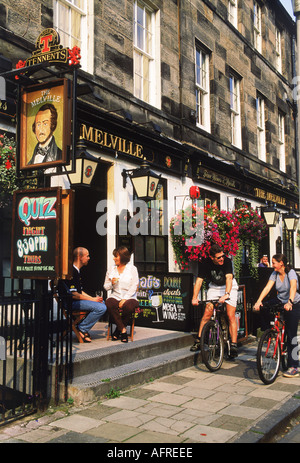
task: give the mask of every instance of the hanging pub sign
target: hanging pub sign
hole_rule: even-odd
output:
[[[66,164],[67,158],[67,152],[71,143],[71,88],[67,79],[61,79],[24,88],[21,93],[20,137],[20,169],[32,169],[50,167]]]
[[[13,204],[12,234],[11,255],[11,278],[47,279],[55,278],[59,275],[60,269],[59,254],[60,244],[61,204],[62,192],[61,188],[48,188],[42,189],[19,190],[14,193]]]
[[[47,28],[39,34],[35,44],[35,49],[30,57],[24,61],[20,60],[15,67],[18,69],[43,63],[48,64],[66,64],[71,66],[74,65],[79,66],[81,57],[79,47],[75,46],[71,49],[63,47],[60,43],[60,38],[58,32],[52,28]]]

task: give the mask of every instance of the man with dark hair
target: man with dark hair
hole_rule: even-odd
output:
[[[57,122],[58,116],[57,111],[54,105],[50,103],[42,105],[35,116],[35,120],[32,126],[32,129],[38,141],[34,151],[33,155],[28,164],[37,164],[59,160],[62,158],[62,150],[57,145],[53,134],[57,126]]]
[[[94,325],[103,316],[107,309],[102,297],[93,297],[84,292],[82,288],[80,272],[81,268],[87,265],[90,259],[89,252],[86,248],[78,247],[73,251],[73,278],[70,280],[60,280],[60,284],[65,285],[68,289],[68,293],[72,294],[72,307],[74,310],[87,311],[87,316],[82,320],[78,326],[79,333],[84,342],[92,342],[88,332]]]
[[[220,303],[226,303],[227,314],[229,321],[229,329],[231,340],[231,349],[230,347],[231,356],[237,356],[237,325],[235,315],[237,300],[238,285],[233,276],[233,269],[231,260],[225,255],[221,247],[217,244],[213,244],[210,249],[208,258],[203,259],[199,264],[198,271],[198,276],[196,280],[193,293],[192,304],[196,306],[199,304],[198,295],[204,280],[208,282],[207,300],[218,299]],[[190,350],[195,351],[200,350],[200,339],[202,330],[204,326],[209,320],[212,314],[212,304],[207,303],[200,325],[198,336]]]

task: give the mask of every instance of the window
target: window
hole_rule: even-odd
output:
[[[61,44],[65,47],[73,48],[74,46],[78,46],[81,50],[81,63],[82,69],[92,74],[93,72],[93,62],[94,58],[93,54],[94,44],[94,27],[93,20],[94,0],[54,0],[53,6],[54,16],[54,28],[59,32]]]
[[[202,49],[197,47],[196,50],[196,117],[197,125],[207,131],[210,131],[210,105],[209,101],[210,97],[209,90],[209,57],[208,53],[205,53]]]
[[[257,130],[258,152],[258,158],[263,161],[266,162],[266,144],[265,121],[265,103],[263,98],[259,96],[258,96],[256,100],[257,120]]]
[[[254,45],[257,50],[257,51],[262,52],[262,39],[261,20],[261,8],[255,0],[254,3]]]
[[[281,43],[281,32],[276,26],[275,37],[275,45],[276,63],[276,68],[278,71],[278,72],[282,73],[282,62]]]
[[[238,11],[237,0],[229,0],[228,5],[228,19],[229,21],[233,26],[237,28],[238,24],[238,14],[237,16]]]
[[[289,264],[292,268],[295,266],[294,261],[294,254],[295,256],[294,247],[294,232],[292,231],[287,230],[285,226],[283,228],[283,252],[287,258]]]
[[[286,172],[286,162],[285,143],[285,127],[284,129],[285,122],[285,118],[283,114],[279,112],[278,121],[278,130],[279,150],[279,167],[281,171]]]
[[[145,102],[160,108],[160,69],[159,13],[155,12],[144,3],[140,1],[135,1],[134,4],[134,88],[134,95]]]
[[[156,194],[154,201],[149,202],[149,207],[151,203],[151,209],[149,209],[149,215],[145,220],[147,228],[147,233],[139,234],[134,237],[134,262],[140,272],[168,272],[168,226],[167,195],[166,196],[167,183],[165,179],[161,179],[159,182]]]
[[[241,148],[241,126],[240,103],[240,79],[230,74],[230,98],[231,120],[231,142],[235,147]]]

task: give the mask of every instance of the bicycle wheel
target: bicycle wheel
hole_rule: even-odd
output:
[[[201,336],[201,350],[202,360],[206,366],[210,371],[217,371],[221,366],[223,362],[224,356],[224,344],[221,330],[218,324],[213,321],[208,321],[203,328]]]
[[[264,384],[270,384],[274,382],[277,376],[279,371],[281,355],[280,348],[280,343],[276,341],[278,335],[272,330],[268,328],[263,334],[259,342],[257,352],[257,365],[258,373],[260,378]]]

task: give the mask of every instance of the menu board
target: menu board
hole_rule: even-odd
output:
[[[148,272],[150,273],[140,273],[140,282],[138,294],[139,306],[136,315],[136,325],[140,326],[177,331],[189,331],[191,322],[190,317],[191,304],[193,285],[193,275],[188,273],[170,273],[166,274]]]
[[[48,188],[42,189],[19,190],[14,193],[13,210],[12,242],[11,249],[11,272],[12,278],[27,278],[31,279],[42,278],[46,279],[51,278],[55,278],[59,272],[59,249],[60,227],[61,188]]]

